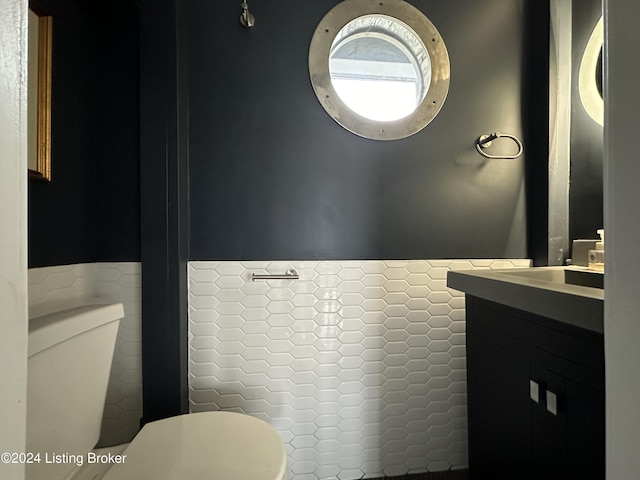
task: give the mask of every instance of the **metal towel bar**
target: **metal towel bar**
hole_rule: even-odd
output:
[[[252,281],[259,280],[295,280],[299,279],[298,273],[293,269],[289,269],[283,274],[258,274],[252,273],[251,278]]]

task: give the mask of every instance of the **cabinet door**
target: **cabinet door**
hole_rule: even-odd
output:
[[[528,467],[531,463],[530,370],[529,360],[520,349],[498,344],[472,333],[467,334],[468,366],[469,432],[470,441],[469,448],[470,475],[473,480],[487,479],[524,480],[532,478]]]
[[[591,385],[587,386],[570,380],[566,380],[566,396],[569,407],[567,411],[567,468],[571,478],[578,478],[588,480],[605,480],[605,409],[604,374],[593,374],[599,377],[595,388]]]
[[[603,379],[598,372],[593,371],[589,379],[590,385],[579,383],[573,378],[577,371],[579,377],[586,377],[579,372],[584,369],[547,354],[540,353],[532,364],[532,378],[540,384],[541,402],[532,406],[532,439],[533,457],[532,470],[535,478],[542,478],[550,480],[563,480],[569,478],[579,478],[583,480],[605,480],[604,412],[604,396]]]
[[[532,367],[532,379],[539,384],[540,401],[532,406],[531,412],[532,424],[532,441],[533,461],[531,467],[534,478],[549,480],[561,480],[572,477],[567,475],[567,410],[565,378],[545,369],[541,369],[534,363]]]
[[[467,339],[469,426],[469,455],[470,475],[473,480],[495,479],[560,480],[578,478],[582,480],[605,480],[604,357],[603,338],[554,321],[467,296]]]

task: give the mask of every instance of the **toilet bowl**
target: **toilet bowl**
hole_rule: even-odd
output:
[[[261,420],[247,415],[229,412],[203,412],[174,417],[150,423],[145,426],[122,453],[120,459],[115,459],[103,480],[136,480],[147,478],[156,480],[203,479],[238,480],[283,480],[286,466],[284,445],[273,428]]]
[[[122,304],[84,306],[30,320],[29,331],[28,385],[27,400],[27,451],[39,455],[40,461],[26,465],[26,480],[131,480],[135,479],[174,480],[285,480],[286,454],[284,444],[275,430],[264,421],[247,415],[229,412],[203,412],[183,415],[147,423],[130,444],[107,449],[93,450],[99,436],[112,356],[120,318],[124,315]]]

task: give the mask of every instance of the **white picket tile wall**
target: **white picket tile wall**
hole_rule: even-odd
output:
[[[189,262],[189,378],[191,411],[228,410],[246,413],[266,420],[276,428],[287,445],[291,480],[359,479],[462,468],[467,464],[465,322],[463,293],[446,288],[446,273],[451,269],[529,267],[529,260],[453,260],[421,261],[395,261]],[[281,274],[292,267],[300,274],[300,280],[250,281],[251,272]]]
[[[137,433],[142,412],[141,323],[141,264],[133,262],[122,262],[118,263],[98,263],[57,266],[29,269],[29,314],[32,318],[40,315],[90,302],[123,302],[125,316],[120,323],[107,395],[100,442],[99,446],[109,446],[129,442]]]

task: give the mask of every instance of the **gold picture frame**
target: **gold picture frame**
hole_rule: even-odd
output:
[[[52,17],[40,15],[30,8],[28,28],[29,32],[28,77],[28,147],[28,165],[29,179],[51,181],[51,126],[52,42]]]

